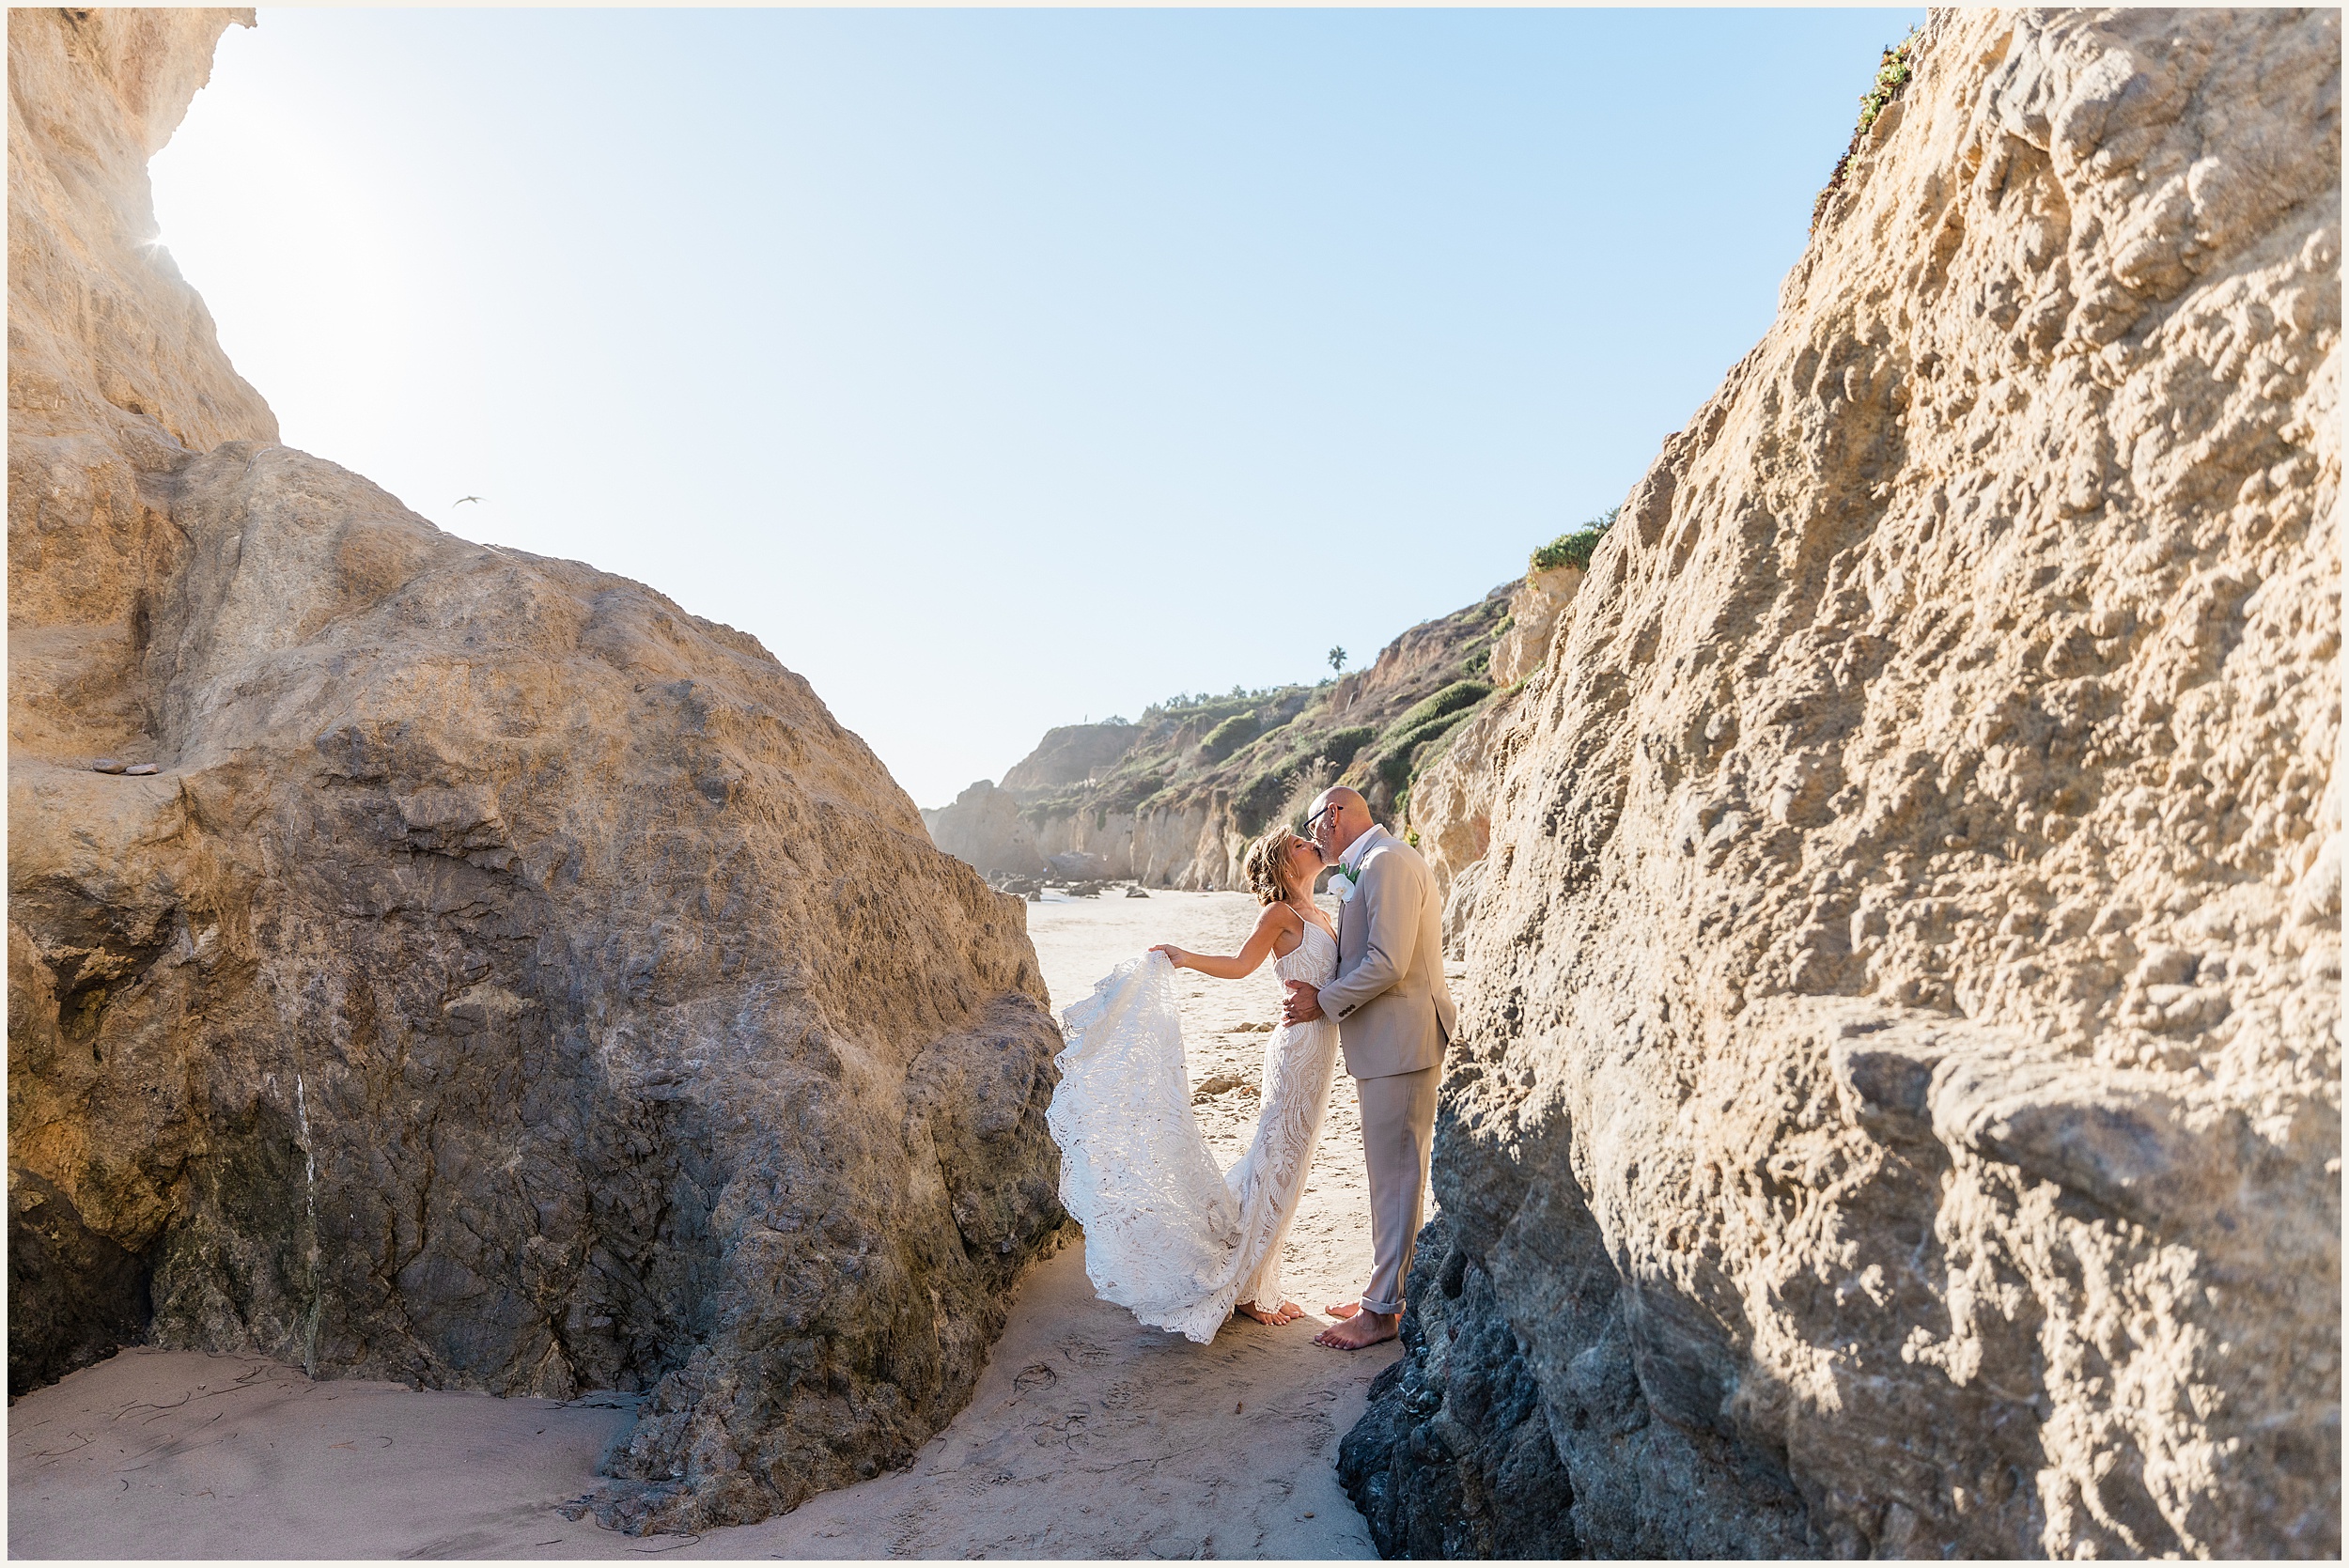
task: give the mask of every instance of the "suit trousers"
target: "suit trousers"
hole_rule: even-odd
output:
[[[1429,1067],[1416,1072],[1356,1079],[1368,1175],[1375,1261],[1371,1281],[1361,1298],[1362,1309],[1385,1314],[1402,1311],[1405,1282],[1423,1217],[1423,1196],[1427,1181],[1440,1067]]]

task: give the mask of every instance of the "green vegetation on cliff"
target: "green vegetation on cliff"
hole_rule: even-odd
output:
[[[1563,566],[1571,566],[1582,570],[1588,569],[1593,554],[1620,512],[1619,506],[1605,511],[1581,529],[1563,535],[1532,553],[1529,565],[1529,576]]]
[[[1207,820],[1245,838],[1285,817],[1298,822],[1314,794],[1336,782],[1361,788],[1381,816],[1395,816],[1420,757],[1492,690],[1480,676],[1493,640],[1502,626],[1511,584],[1499,588],[1470,606],[1407,631],[1387,647],[1370,668],[1314,684],[1178,696],[1146,709],[1128,734],[1099,737],[1092,753],[1119,752],[1115,761],[1075,782],[1046,784],[1043,769],[1024,764],[1004,781],[1020,797],[1021,815],[1035,825],[1085,813],[1105,825],[1109,815],[1204,809]],[[1072,750],[1086,741],[1074,730],[1054,732],[1054,747]]]

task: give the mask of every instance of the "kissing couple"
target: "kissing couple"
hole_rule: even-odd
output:
[[[1279,1327],[1305,1314],[1280,1291],[1281,1252],[1319,1136],[1340,1052],[1360,1097],[1373,1228],[1373,1265],[1361,1298],[1327,1309],[1337,1319],[1315,1343],[1349,1351],[1396,1338],[1427,1174],[1441,1063],[1457,1017],[1442,973],[1440,910],[1434,877],[1417,851],[1377,825],[1361,793],[1338,786],[1317,796],[1302,837],[1277,827],[1248,846],[1243,872],[1264,910],[1237,955],[1211,957],[1164,944],[1119,966],[1063,1016],[1062,1078],[1047,1114],[1062,1157],[1061,1201],[1084,1228],[1087,1273],[1101,1298],[1130,1309],[1140,1321],[1207,1343],[1234,1312]],[[1286,989],[1282,1024],[1268,1042],[1258,1126],[1248,1152],[1229,1172],[1219,1171],[1192,1112],[1172,976],[1176,968],[1233,980],[1256,971],[1269,955]],[[1311,893],[1325,865],[1342,905],[1334,931]]]

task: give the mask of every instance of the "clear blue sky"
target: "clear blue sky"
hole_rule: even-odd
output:
[[[1207,11],[268,10],[222,40],[213,80],[152,169],[164,243],[213,309],[226,351],[276,408],[287,442],[364,473],[444,528],[644,579],[693,612],[749,630],[814,686],[925,806],[1010,767],[1049,725],[1139,710],[1174,692],[1318,678],[1332,643],[1364,662],[1391,637],[1521,572],[1527,551],[1619,501],[1672,432],[1763,332],[1877,60],[1921,10]]]

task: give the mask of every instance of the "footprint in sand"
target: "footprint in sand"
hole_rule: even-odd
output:
[[[1072,1412],[1053,1421],[1038,1422],[1032,1434],[1034,1442],[1039,1446],[1063,1446],[1072,1452],[1081,1452],[1091,1443],[1087,1428],[1088,1416],[1081,1412]]]

